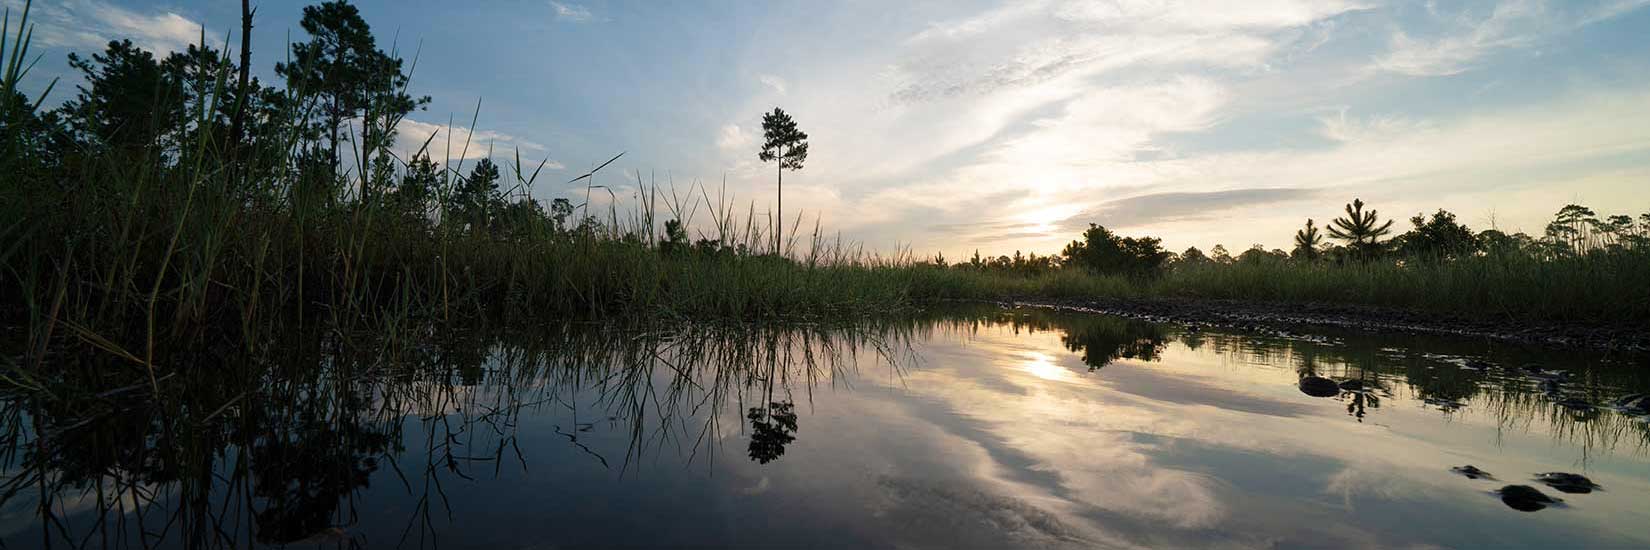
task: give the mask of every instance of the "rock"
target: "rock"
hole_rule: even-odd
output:
[[[1450,468],[1451,471],[1462,475],[1470,479],[1477,479],[1494,480],[1494,476],[1472,465],[1465,465]]]
[[[1537,368],[1526,367],[1526,377],[1537,380],[1565,381],[1571,378],[1571,373],[1567,371],[1553,370],[1545,370]]]
[[[1325,378],[1313,376],[1300,378],[1299,384],[1299,388],[1304,394],[1315,397],[1334,397],[1340,394],[1340,387],[1332,380]]]
[[[1540,384],[1540,389],[1545,393],[1551,395],[1556,395],[1561,393],[1562,389],[1561,383],[1556,380],[1542,380]]]
[[[1496,492],[1506,505],[1516,510],[1527,512],[1537,511],[1562,502],[1562,500],[1550,497],[1532,487],[1525,485],[1507,485]]]
[[[1636,393],[1620,397],[1613,402],[1613,407],[1617,410],[1624,413],[1636,415],[1650,415],[1650,395]]]
[[[1602,488],[1583,475],[1563,472],[1536,473],[1536,480],[1562,492],[1574,494],[1586,494]]]
[[[1439,398],[1430,397],[1423,400],[1424,403],[1437,407],[1442,410],[1447,411],[1454,411],[1467,405],[1463,402]]]
[[[1594,408],[1593,404],[1583,399],[1576,397],[1567,397],[1555,402],[1555,404],[1568,409],[1575,410],[1589,410]]]
[[[1341,390],[1352,391],[1356,392],[1365,389],[1365,384],[1360,380],[1344,380],[1339,383],[1338,386]]]

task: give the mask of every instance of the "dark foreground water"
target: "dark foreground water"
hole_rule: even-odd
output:
[[[6,548],[310,546],[368,548],[530,548],[666,546],[993,548],[1014,547],[1455,547],[1650,547],[1650,424],[1611,404],[1650,385],[1650,368],[1641,358],[1582,355],[1426,337],[1327,333],[1302,335],[1146,323],[1099,316],[992,308],[855,328],[710,327],[644,332],[576,328],[346,354],[298,347],[271,365],[223,366],[224,376],[161,381],[171,397],[158,405],[134,388],[74,404],[17,398],[5,403],[0,535]],[[1582,474],[1594,484],[1553,487],[1534,478],[1549,471]],[[1507,485],[1523,485],[1562,502],[1541,502]],[[1451,469],[1469,465],[1494,478],[1471,478]]]

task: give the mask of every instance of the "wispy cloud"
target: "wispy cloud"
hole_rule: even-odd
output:
[[[1536,24],[1548,16],[1544,4],[1534,0],[1517,0],[1496,5],[1488,17],[1476,21],[1464,16],[1454,25],[1455,31],[1444,36],[1430,40],[1415,39],[1401,29],[1393,32],[1391,39],[1391,51],[1377,61],[1379,66],[1390,71],[1419,76],[1438,76],[1456,74],[1466,70],[1479,58],[1491,51],[1527,44],[1541,27]]]
[[[1147,194],[1106,202],[1094,209],[1069,218],[1058,224],[1063,234],[1074,234],[1086,228],[1088,223],[1097,223],[1113,229],[1135,227],[1156,223],[1217,219],[1234,208],[1267,205],[1314,198],[1320,194],[1317,190],[1293,188],[1253,188],[1206,192],[1174,192]]]
[[[1390,50],[1376,59],[1376,65],[1384,70],[1416,76],[1444,76],[1462,73],[1475,67],[1482,58],[1497,51],[1528,46],[1554,34],[1613,18],[1650,4],[1648,0],[1618,0],[1602,2],[1570,1],[1555,3],[1544,0],[1508,0],[1495,5],[1486,16],[1476,16],[1470,12],[1455,14],[1438,14],[1448,30],[1430,38],[1417,38],[1401,28],[1391,31]]]
[[[588,7],[577,4],[558,2],[553,0],[549,2],[557,20],[580,23],[592,21],[594,17]]]
[[[827,216],[830,226],[879,246],[898,243],[950,255],[977,247],[1052,251],[1090,221],[1166,238],[1168,246],[1263,243],[1280,247],[1304,219],[1333,217],[1342,202],[1358,195],[1397,215],[1446,207],[1474,220],[1494,208],[1504,224],[1529,226],[1549,208],[1491,190],[1506,187],[1563,201],[1624,196],[1633,173],[1618,170],[1650,153],[1650,136],[1628,123],[1645,115],[1638,102],[1650,80],[1628,75],[1643,62],[1617,59],[1610,80],[1590,79],[1586,69],[1555,68],[1554,74],[1574,75],[1565,83],[1510,97],[1489,85],[1510,75],[1489,75],[1481,97],[1463,98],[1462,81],[1390,78],[1399,69],[1417,73],[1500,67],[1490,53],[1518,48],[1530,55],[1595,55],[1582,45],[1550,46],[1584,25],[1630,12],[1646,0],[1594,3],[1518,0],[1463,10],[1459,4],[1438,2],[1441,12],[1381,2],[1277,2],[1185,6],[1171,2],[1025,1],[916,26],[879,49],[859,52],[858,60],[796,58],[795,73],[811,75],[806,90],[792,85],[784,102],[815,141],[807,170],[785,176],[786,205],[793,204],[793,189],[829,190],[820,201],[795,201]],[[760,206],[771,199],[771,172],[749,158],[750,121],[731,116],[701,130],[700,140],[714,140],[730,180]],[[1460,36],[1432,58],[1391,56],[1391,68],[1370,63],[1388,58],[1394,28],[1420,43]],[[743,114],[771,108],[771,90],[747,87]]]
[[[1357,3],[1337,1],[1268,0],[1258,3],[1198,5],[1152,2],[1019,2],[975,16],[929,26],[906,41],[909,52],[896,68],[903,81],[892,95],[897,101],[923,101],[987,93],[1033,85],[1072,75],[1092,75],[1140,65],[1202,64],[1227,67],[1259,66],[1278,46],[1270,34],[1281,29],[1300,26],[1363,7]]]
[[[783,78],[773,75],[763,75],[758,78],[760,83],[777,93],[784,96],[787,92],[787,83]]]
[[[101,0],[66,0],[59,3],[33,3],[30,21],[36,25],[35,37],[42,45],[83,51],[100,50],[111,40],[130,39],[135,45],[162,55],[174,51],[184,51],[189,45],[201,42],[203,24],[171,10],[138,10],[115,5]],[[206,29],[206,40],[215,47],[224,37]],[[22,2],[17,0],[4,0],[0,4],[11,7],[14,14],[20,10]]]
[[[1430,123],[1397,115],[1383,115],[1359,118],[1349,115],[1347,108],[1341,108],[1334,115],[1320,116],[1318,120],[1322,126],[1321,136],[1336,142],[1358,142],[1398,138],[1429,130],[1432,126]]]
[[[754,141],[752,135],[746,132],[737,124],[727,124],[722,127],[717,135],[716,144],[719,149],[729,152],[742,152],[746,149],[750,149]]]
[[[522,156],[522,164],[536,167],[539,161],[544,160],[547,147],[539,143],[508,134],[491,130],[472,131],[464,126],[449,126],[404,119],[397,127],[396,151],[404,159],[408,159],[428,142],[427,155],[439,162],[445,159],[477,159],[488,157],[513,160],[518,149]],[[546,170],[559,170],[565,167],[561,162],[550,160],[545,165]]]

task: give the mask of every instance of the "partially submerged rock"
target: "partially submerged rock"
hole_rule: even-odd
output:
[[[1642,416],[1646,415],[1650,415],[1650,395],[1644,394],[1636,393],[1623,396],[1615,400],[1612,404],[1614,409],[1623,413]]]
[[[1550,497],[1532,487],[1525,485],[1508,485],[1495,492],[1502,500],[1504,504],[1516,510],[1527,512],[1537,511],[1561,503],[1561,499]]]
[[[1571,378],[1571,372],[1560,370],[1551,370],[1543,369],[1538,366],[1530,365],[1524,366],[1525,376],[1530,379],[1540,381],[1565,381]]]
[[[1602,487],[1593,482],[1588,478],[1579,474],[1560,472],[1547,472],[1536,474],[1536,480],[1562,492],[1574,494],[1586,494]]]
[[[1494,480],[1493,475],[1472,465],[1465,465],[1450,468],[1451,471],[1462,475],[1470,479],[1475,479]]]
[[[1430,397],[1424,399],[1423,402],[1429,405],[1437,407],[1442,410],[1447,411],[1453,411],[1464,407],[1466,403],[1459,401],[1441,398]]]
[[[1566,397],[1555,402],[1558,406],[1573,410],[1590,410],[1594,408],[1593,404],[1583,399],[1576,397]]]
[[[1337,383],[1331,379],[1314,376],[1308,376],[1300,379],[1299,384],[1299,389],[1307,395],[1315,397],[1334,397],[1339,395],[1341,389]]]
[[[1544,393],[1550,396],[1557,396],[1562,394],[1562,383],[1557,380],[1542,380],[1539,385],[1540,390]]]

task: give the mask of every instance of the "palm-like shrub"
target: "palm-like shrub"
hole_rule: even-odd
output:
[[[1370,209],[1366,213],[1362,199],[1356,199],[1344,208],[1348,216],[1336,218],[1328,228],[1330,237],[1347,242],[1346,246],[1353,251],[1356,256],[1365,259],[1373,258],[1379,255],[1382,249],[1379,238],[1389,234],[1393,223],[1390,219],[1383,224],[1379,221],[1376,209]]]
[[[1315,260],[1320,256],[1318,248],[1322,241],[1322,237],[1312,219],[1308,219],[1303,229],[1297,231],[1294,238],[1295,247],[1291,254],[1295,259],[1311,261]]]

